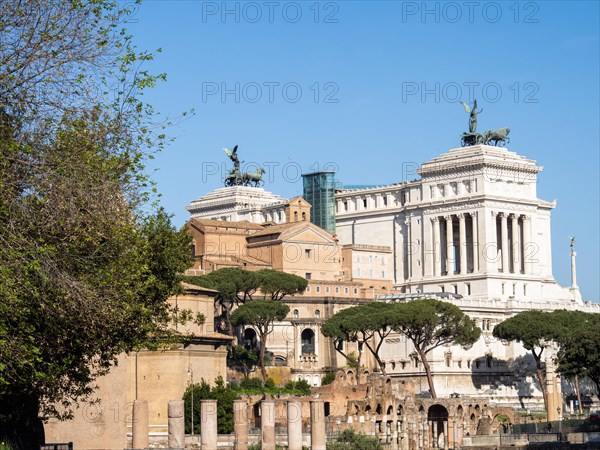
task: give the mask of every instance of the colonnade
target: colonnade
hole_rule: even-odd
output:
[[[400,274],[406,279],[417,277],[439,277],[470,274],[479,272],[525,274],[532,273],[532,256],[536,253],[531,230],[531,217],[527,215],[503,212],[483,213],[479,211],[467,211],[457,213],[434,216],[410,216],[405,218],[401,238],[403,242]]]

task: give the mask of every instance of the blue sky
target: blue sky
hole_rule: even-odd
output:
[[[545,168],[538,177],[538,197],[558,202],[552,216],[554,276],[563,286],[570,283],[568,235],[577,237],[578,281],[584,298],[596,301],[600,298],[599,235],[600,110],[599,2],[402,2],[398,1],[280,2],[144,1],[128,25],[140,49],[163,49],[149,68],[156,72],[166,72],[168,81],[145,95],[161,114],[175,116],[194,107],[196,114],[168,130],[176,141],[150,164],[165,206],[179,226],[189,217],[184,208],[190,201],[222,185],[221,176],[229,164],[222,148],[238,145],[242,160],[268,167],[266,189],[285,197],[302,194],[301,172],[333,167],[344,184],[386,184],[414,178],[412,167],[457,146],[469,119],[456,99],[470,101],[474,96],[484,111],[479,117],[480,129],[511,127],[509,149],[535,160]]]

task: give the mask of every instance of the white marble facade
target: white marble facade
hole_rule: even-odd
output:
[[[578,300],[565,288],[560,287],[553,278],[550,236],[550,212],[556,204],[536,198],[537,173],[543,168],[532,161],[500,147],[482,145],[454,149],[424,164],[417,170],[422,179],[395,185],[366,189],[342,191],[336,195],[337,208],[336,227],[341,244],[364,244],[390,246],[393,250],[394,287],[405,293],[434,292],[449,292],[480,299],[547,299]]]
[[[241,221],[246,220],[253,223],[273,222],[278,223],[286,223],[285,209],[289,201],[262,188],[243,186],[232,186],[217,189],[191,202],[185,209],[190,213],[190,218],[206,219],[228,221]]]
[[[600,304],[582,301],[577,287],[561,287],[553,278],[552,267],[550,213],[556,203],[539,199],[536,193],[537,173],[543,169],[536,162],[503,148],[481,145],[454,149],[422,165],[416,172],[422,177],[418,180],[374,188],[340,191],[336,196],[336,226],[340,243],[391,246],[395,293],[380,301],[409,301],[416,298],[435,297],[454,303],[476,321],[482,330],[482,338],[468,350],[458,346],[440,347],[429,355],[438,395],[487,395],[496,402],[514,406],[517,398],[525,407],[540,406],[541,397],[531,367],[531,361],[520,344],[497,341],[492,335],[493,326],[524,309],[574,309],[600,313]],[[402,335],[390,335],[381,350],[388,374],[415,378],[423,391],[428,390],[422,366],[415,359],[414,348]]]

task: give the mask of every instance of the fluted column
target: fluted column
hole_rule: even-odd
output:
[[[528,247],[529,249],[532,243],[531,226],[531,218],[528,216],[523,216],[523,234],[522,253],[524,260],[524,270],[527,275],[533,273],[532,260],[531,262],[532,257],[528,255]]]
[[[412,239],[412,235],[411,218],[407,217],[405,220],[406,232],[406,265],[407,263],[406,272],[406,278],[409,279],[411,278],[413,273],[412,260],[412,246],[413,244]]]
[[[512,224],[512,247],[513,273],[520,273],[520,263],[521,259],[520,252],[520,242],[519,233],[518,216],[515,214],[511,215]]]
[[[431,219],[432,223],[433,254],[433,273],[435,277],[440,276],[441,272],[441,255],[440,236],[440,232],[439,225],[440,227],[439,217],[435,217]]]
[[[454,272],[454,246],[453,235],[452,216],[450,215],[445,217],[446,223],[446,246],[447,250],[446,255],[446,269],[447,275],[452,275]]]
[[[473,273],[479,273],[479,266],[480,250],[479,239],[478,216],[478,212],[471,213],[472,223],[472,246],[473,268]]]
[[[508,241],[507,230],[508,232],[507,223],[507,215],[504,213],[500,213],[501,221],[501,249],[502,267],[503,273],[508,273],[509,269],[508,264]]]
[[[466,234],[466,217],[464,213],[458,214],[459,220],[459,244],[460,266],[460,274],[466,274],[467,270],[467,257]]]

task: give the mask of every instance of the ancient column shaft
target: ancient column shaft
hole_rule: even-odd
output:
[[[217,432],[217,400],[201,400],[201,438],[202,450],[217,450],[218,435]]]
[[[185,435],[184,412],[184,400],[170,400],[168,403],[168,443],[170,448],[185,448]]]
[[[324,402],[320,400],[310,401],[311,411],[311,450],[326,450],[326,438],[324,410]]]
[[[233,401],[234,425],[234,433],[235,437],[234,450],[248,450],[248,404],[246,400],[238,400]]]
[[[302,402],[297,400],[291,400],[287,402],[287,413],[288,435],[288,450],[302,450],[302,417],[301,413],[302,407]]]
[[[275,450],[275,405],[273,401],[267,400],[263,400],[261,403],[261,440],[262,450]]]

